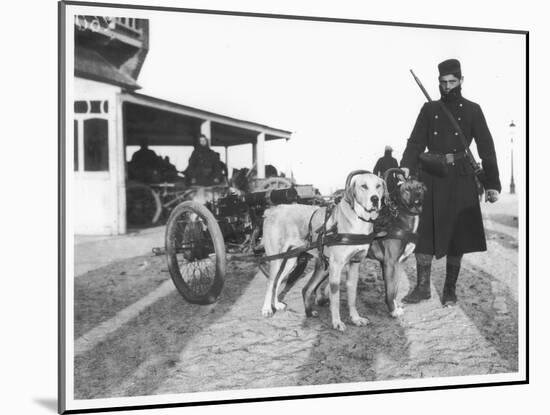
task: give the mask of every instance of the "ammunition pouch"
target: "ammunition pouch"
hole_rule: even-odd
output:
[[[444,154],[427,152],[419,154],[419,159],[422,170],[431,175],[439,177],[445,177],[449,174],[449,170],[448,163]]]

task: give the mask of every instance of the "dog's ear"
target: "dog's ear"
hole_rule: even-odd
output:
[[[344,190],[344,200],[346,200],[350,206],[354,206],[354,201],[356,197],[355,190],[355,182],[354,177],[348,177],[348,179],[346,182],[346,186]]]
[[[355,170],[348,174],[348,175],[346,179],[344,198],[349,204],[353,206],[353,199],[355,198],[355,194],[352,189],[354,181],[355,176],[362,174],[373,174],[369,171],[365,170]]]

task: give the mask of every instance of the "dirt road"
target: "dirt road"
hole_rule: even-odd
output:
[[[224,289],[218,303],[208,306],[197,306],[186,303],[173,288],[163,257],[149,255],[121,260],[88,272],[75,280],[75,399],[255,388],[478,374],[509,373],[518,370],[518,260],[517,223],[511,215],[492,214],[487,222],[488,253],[466,255],[457,288],[460,303],[454,308],[442,308],[440,301],[445,269],[444,259],[433,263],[432,300],[406,307],[404,316],[396,319],[389,316],[383,298],[383,285],[379,264],[369,261],[363,263],[359,285],[358,310],[371,321],[367,327],[353,327],[347,316],[344,294],[342,307],[344,320],[348,328],[344,334],[330,328],[329,309],[321,309],[319,318],[305,318],[300,294],[305,278],[287,296],[288,309],[270,318],[261,317],[261,309],[266,281],[254,261],[230,261]],[[398,299],[407,293],[415,275],[414,259],[409,259],[406,265],[409,280],[401,281]]]

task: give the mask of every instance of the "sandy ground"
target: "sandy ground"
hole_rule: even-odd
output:
[[[366,261],[362,264],[358,300],[359,313],[371,320],[367,327],[354,327],[349,320],[344,294],[342,304],[343,318],[348,328],[344,334],[330,328],[329,309],[321,308],[319,318],[305,318],[300,294],[305,278],[287,296],[288,309],[270,318],[263,318],[260,311],[266,284],[265,276],[258,272],[256,260],[234,260],[229,262],[225,286],[219,301],[209,307],[187,304],[172,286],[164,259],[149,254],[112,261],[101,267],[88,271],[75,280],[75,395],[76,399],[287,386],[414,378],[515,372],[518,367],[518,276],[517,205],[514,198],[506,197],[499,206],[484,206],[489,252],[472,254],[465,257],[457,288],[460,303],[454,308],[442,308],[440,299],[444,278],[445,259],[433,262],[432,299],[419,304],[406,306],[403,318],[390,318],[384,303],[380,267],[376,262]],[[414,259],[409,259],[406,265],[408,279],[401,281],[399,299],[407,293],[415,278]]]

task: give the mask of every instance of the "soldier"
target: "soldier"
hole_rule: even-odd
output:
[[[384,151],[384,157],[379,158],[374,168],[373,173],[379,176],[383,175],[385,171],[391,168],[397,168],[398,164],[396,159],[392,157],[392,153],[393,149],[390,145],[386,145]]]
[[[430,298],[430,280],[432,257],[440,258],[446,255],[446,277],[443,291],[442,302],[444,306],[454,305],[457,301],[455,289],[463,254],[471,252],[486,251],[486,242],[474,172],[465,155],[464,148],[459,135],[443,110],[439,101],[424,103],[409,139],[400,164],[406,174],[418,172],[420,180],[425,183],[428,189],[424,199],[424,206],[418,230],[419,237],[415,252],[417,267],[417,285],[402,301],[409,303],[415,303]],[[474,140],[485,172],[485,201],[497,202],[501,187],[494,144],[482,111],[479,105],[462,97],[461,90],[463,80],[459,60],[449,59],[439,64],[439,87],[441,95],[441,102],[446,106],[457,122],[465,137],[468,145]],[[444,155],[445,174],[434,172],[426,162],[419,162],[419,156],[427,148],[428,152]]]

